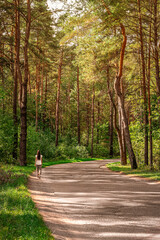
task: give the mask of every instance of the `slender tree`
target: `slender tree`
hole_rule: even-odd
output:
[[[60,57],[59,64],[58,73],[57,88],[57,92],[56,107],[56,114],[55,119],[56,135],[56,139],[55,146],[58,146],[59,132],[59,110],[60,94],[61,79],[62,69],[63,54],[63,50],[61,47]]]
[[[21,118],[21,125],[20,144],[20,164],[23,165],[27,165],[26,152],[27,133],[27,93],[28,75],[28,47],[30,34],[31,20],[31,11],[30,0],[27,0],[27,8],[26,27],[25,33],[24,52],[24,80],[22,84],[22,97],[20,106]]]
[[[150,21],[149,32],[149,38],[148,55],[148,101],[149,117],[149,131],[150,147],[150,167],[152,171],[153,168],[153,147],[152,130],[152,120],[151,103],[150,89],[151,75],[151,35],[152,25]],[[152,13],[152,0],[150,0],[150,12]],[[151,15],[152,18],[152,14]]]
[[[148,117],[147,102],[146,85],[146,69],[145,65],[144,50],[144,45],[143,36],[142,25],[141,8],[141,2],[142,1],[138,0],[138,4],[139,18],[139,27],[140,37],[141,53],[142,72],[143,74],[142,78],[143,80],[143,90],[144,106],[144,117],[145,139],[145,146],[144,161],[147,166],[148,164]]]
[[[18,127],[17,110],[17,103],[18,79],[17,59],[18,51],[18,32],[19,25],[18,23],[19,19],[19,15],[18,4],[19,4],[17,0],[14,1],[15,7],[15,50],[14,67],[14,84],[13,101],[13,112],[14,130],[14,135],[13,152],[13,159],[17,159],[18,140]]]
[[[79,104],[80,106],[79,98],[80,94],[79,85],[79,67],[77,67],[77,125],[78,139],[78,143],[80,146],[80,109]]]
[[[93,157],[93,153],[94,149],[93,150],[94,136],[94,108],[95,94],[95,89],[93,84],[92,98],[92,110],[91,115],[92,113],[91,118],[91,157]]]
[[[110,157],[113,157],[113,105],[111,101],[110,102],[110,112],[109,127],[109,153]]]

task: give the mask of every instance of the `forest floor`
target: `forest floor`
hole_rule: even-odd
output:
[[[103,160],[101,161],[85,162],[64,164],[47,167],[43,171],[41,179],[37,179],[34,172],[30,177],[28,186],[33,200],[35,201],[36,205],[46,224],[50,229],[56,240],[128,240],[132,239],[139,240],[156,240],[160,239],[160,201],[160,184],[154,181],[137,178],[131,178],[126,175],[116,173],[111,171],[106,168],[107,163],[115,162],[118,160]]]

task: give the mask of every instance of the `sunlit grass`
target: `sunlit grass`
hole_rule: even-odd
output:
[[[24,167],[4,165],[0,167],[6,171],[11,171],[12,173],[11,177],[8,182],[0,186],[0,239],[8,240],[17,239],[25,239],[29,240],[40,239],[45,240],[45,239],[49,240],[54,239],[51,234],[50,230],[46,227],[33,202],[27,189],[27,177],[31,174],[34,169],[34,166],[30,166]]]
[[[120,162],[116,162],[114,163],[110,163],[106,165],[107,167],[113,171],[120,172],[122,172],[126,174],[138,176],[151,179],[154,180],[160,180],[160,172],[158,171],[154,171],[149,169],[149,167],[143,167],[143,169],[140,168],[132,170],[129,164],[124,166],[121,165]]]

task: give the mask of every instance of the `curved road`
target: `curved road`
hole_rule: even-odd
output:
[[[156,182],[143,180],[136,178],[131,178],[125,175],[115,173],[108,170],[103,166],[109,162],[113,162],[113,160],[97,161],[78,163],[55,165],[43,169],[42,176],[40,180],[35,177],[35,173],[33,173],[29,180],[29,189],[39,211],[47,225],[51,230],[56,240],[143,240],[160,240],[160,185]]]

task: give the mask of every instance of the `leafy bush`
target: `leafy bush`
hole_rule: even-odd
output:
[[[30,163],[34,161],[35,160],[35,156],[38,149],[41,151],[44,160],[47,159],[47,160],[52,159],[52,161],[55,156],[55,136],[51,131],[47,130],[43,132],[41,131],[36,132],[35,130],[35,126],[28,126],[27,141],[27,153],[28,162]]]
[[[136,157],[139,167],[144,165],[144,131],[143,126],[140,122],[136,121],[137,122],[131,123],[130,128],[130,133],[133,147]],[[160,154],[159,150],[160,148],[160,129],[157,130],[155,127],[155,129],[153,128],[152,136],[153,138],[153,160],[154,168],[157,169],[160,167]]]
[[[12,172],[10,171],[7,172],[2,169],[0,169],[0,184],[2,184],[6,183],[11,180],[11,178]]]
[[[88,156],[88,152],[85,146],[78,146],[80,145],[76,146],[68,145],[61,143],[63,144],[61,144],[56,148],[55,153],[55,158],[58,159],[69,159],[76,158],[74,159],[79,158],[87,158]]]
[[[13,121],[11,117],[8,116],[10,115],[2,114],[1,112],[0,117],[0,161],[7,162],[7,163],[11,163],[13,160],[11,156],[12,155],[13,145]]]

